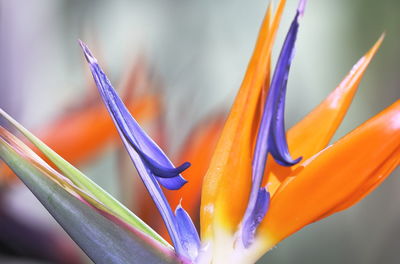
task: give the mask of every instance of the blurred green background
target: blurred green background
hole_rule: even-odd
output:
[[[170,135],[169,144],[177,148],[182,144],[182,139],[196,122],[215,109],[228,109],[244,75],[267,4],[268,0],[177,1],[134,0],[99,1],[63,0],[0,0],[0,106],[10,112],[29,128],[37,127],[65,111],[62,106],[79,98],[83,93],[87,84],[88,71],[76,39],[82,39],[96,51],[111,80],[118,83],[125,69],[131,65],[138,54],[145,54],[153,69],[162,80],[166,95],[167,112],[167,127]],[[387,33],[385,41],[366,73],[352,106],[335,139],[339,138],[398,99],[400,94],[399,62],[400,58],[400,0],[314,1],[310,0],[300,29],[296,53],[288,83],[287,126],[293,125],[322,100],[341,80],[354,64],[374,43],[383,32]],[[355,207],[305,228],[283,242],[262,259],[259,263],[400,263],[398,251],[400,244],[400,188],[399,169],[382,186]],[[114,175],[116,163],[114,155],[107,152],[98,163],[82,169],[107,189],[118,195]],[[297,1],[288,0],[274,53],[278,52],[294,13]]]

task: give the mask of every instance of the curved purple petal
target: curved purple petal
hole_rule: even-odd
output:
[[[172,241],[176,252],[180,256],[186,257],[186,252],[180,240],[180,235],[178,227],[176,222],[175,217],[167,200],[158,182],[143,162],[139,155],[129,143],[125,137],[122,137],[123,142],[144,184],[151,196],[162,217]],[[120,128],[116,127],[121,134]]]
[[[268,154],[270,152],[279,163],[283,165],[290,166],[300,161],[300,159],[293,160],[290,156],[287,145],[284,124],[284,112],[286,88],[291,62],[294,55],[294,48],[299,26],[299,17],[303,14],[306,0],[300,0],[296,15],[290,27],[283,45],[273,76],[264,109],[257,138],[254,154],[252,168],[252,186],[249,201],[242,221],[241,234],[242,242],[245,247],[249,246],[254,237],[256,229],[264,216],[266,211],[261,215],[262,210],[259,208],[269,208],[262,202],[269,203],[269,198],[266,200],[266,194],[260,190]]]
[[[82,42],[79,42],[90,65],[91,70],[97,86],[102,97],[114,121],[121,131],[123,135],[149,166],[153,175],[157,176],[157,179],[164,178],[171,178],[171,183],[168,179],[159,181],[163,186],[169,189],[178,189],[187,182],[179,173],[191,165],[186,163],[176,169],[172,163],[154,141],[148,136],[131,115],[115,91],[107,77],[102,70],[86,45]],[[172,181],[172,177],[180,178]]]
[[[95,82],[104,101],[106,106],[112,117],[126,149],[138,172],[144,184],[149,192],[161,215],[164,221],[169,233],[177,254],[183,258],[187,258],[186,248],[181,240],[180,228],[175,216],[172,211],[159,184],[159,183],[170,189],[178,189],[187,182],[179,175],[169,178],[162,178],[154,173],[165,176],[174,175],[187,166],[187,163],[178,168],[174,168],[172,164],[163,152],[141,128],[130,114],[114,90],[105,74],[102,70],[86,45],[82,42],[79,42],[89,63]],[[167,168],[164,172],[160,172],[163,168]]]
[[[282,84],[281,90],[279,94],[278,104],[276,112],[274,117],[272,121],[270,134],[268,140],[269,147],[269,151],[276,161],[278,163],[283,166],[291,166],[297,164],[302,158],[300,157],[294,160],[289,153],[288,146],[286,138],[286,132],[284,122],[284,112],[286,91],[288,75],[289,70],[290,66],[290,61],[284,78]]]
[[[267,100],[271,100],[270,104],[267,103],[265,111],[272,112],[266,117],[270,120],[264,120],[267,122],[271,122],[268,138],[268,150],[273,156],[279,164],[286,166],[291,166],[299,162],[302,159],[293,160],[289,154],[284,123],[284,112],[286,91],[289,71],[294,54],[295,43],[299,26],[298,19],[300,14],[300,10],[298,10],[294,20],[292,23],[286,38],[276,66],[270,87],[271,92],[270,93]],[[304,8],[303,0],[302,2],[301,0],[299,8]]]
[[[183,177],[179,177],[165,178],[155,176],[158,182],[159,183],[164,187],[169,190],[179,190],[182,186],[186,184],[188,182]]]
[[[188,162],[185,162],[181,165],[175,168],[164,167],[156,161],[142,152],[143,151],[138,150],[139,155],[144,159],[147,165],[148,165],[155,176],[163,178],[168,178],[175,177],[192,165]]]
[[[141,128],[137,122],[133,118],[119,97],[116,93],[114,89],[110,89],[110,92],[115,103],[118,108],[122,113],[123,120],[116,121],[120,124],[121,121],[125,121],[128,126],[129,130],[123,130],[124,134],[143,159],[147,162],[152,170],[153,174],[159,177],[166,178],[174,177],[178,175],[189,167],[191,163],[186,162],[180,166],[175,168],[172,163],[158,146]],[[134,134],[129,132],[134,131]]]

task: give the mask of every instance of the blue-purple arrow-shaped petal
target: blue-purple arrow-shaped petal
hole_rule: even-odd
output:
[[[114,121],[124,137],[140,156],[143,162],[147,164],[153,174],[163,186],[169,189],[178,189],[186,183],[186,180],[179,174],[191,165],[187,162],[176,168],[154,141],[148,136],[131,115],[119,97],[106,76],[100,67],[88,48],[84,43],[80,42],[86,58],[90,65],[93,76],[100,93]]]
[[[187,181],[179,174],[191,165],[187,162],[178,167],[174,167],[172,163],[157,145],[143,130],[129,112],[119,97],[105,74],[102,70],[86,45],[80,41],[81,46],[88,62],[97,87],[104,102],[113,119],[116,126],[121,136],[123,142],[143,182],[148,190],[160,213],[165,223],[175,248],[176,253],[183,258],[188,259],[194,258],[192,253],[193,247],[188,241],[194,240],[187,238],[198,236],[197,232],[194,234],[192,229],[188,227],[191,220],[189,216],[184,217],[180,209],[175,216],[161,189],[160,184],[169,189],[178,189],[184,185]]]
[[[306,1],[300,0],[297,12],[288,32],[279,57],[277,63],[270,86],[261,121],[255,148],[252,167],[252,187],[248,204],[242,223],[241,230],[241,236],[244,247],[250,246],[253,240],[257,227],[267,212],[269,201],[269,195],[265,189],[260,189],[264,173],[268,152],[272,155],[279,164],[286,166],[291,166],[299,162],[301,158],[293,160],[289,154],[284,124],[284,113],[285,99],[288,76],[292,59],[294,55],[294,48],[299,26],[299,17],[303,14]]]

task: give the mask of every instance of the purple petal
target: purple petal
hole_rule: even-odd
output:
[[[270,134],[268,140],[268,149],[271,154],[278,163],[283,166],[291,166],[297,164],[301,159],[301,157],[294,160],[290,156],[287,143],[286,136],[284,121],[284,112],[286,91],[288,75],[290,65],[290,61],[287,70],[283,80],[283,85],[280,90],[277,109],[274,117],[271,122]]]
[[[251,245],[254,239],[255,232],[258,226],[261,222],[265,215],[268,210],[270,202],[270,193],[265,189],[267,188],[261,188],[258,193],[256,202],[254,210],[251,212],[251,216],[243,223],[242,231],[243,229],[243,238],[242,236],[243,243],[246,248]]]
[[[122,115],[122,119],[117,120],[118,125],[122,125],[122,129],[124,127],[121,123],[124,121],[128,126],[128,130],[124,129],[122,130],[124,134],[135,149],[139,154],[146,162],[152,170],[153,174],[159,177],[166,178],[176,177],[190,166],[190,162],[186,162],[179,167],[175,168],[172,163],[153,140],[144,132],[138,124],[133,118],[121,100],[116,93],[115,91],[111,86],[110,93],[112,94],[111,107],[112,107],[115,101],[116,108],[121,111]]]
[[[247,208],[243,218],[241,231],[242,241],[245,247],[249,246],[255,235],[255,231],[265,214],[260,214],[260,206],[263,208],[269,208],[261,203],[265,198],[265,194],[260,193],[260,189],[267,159],[268,152],[270,152],[279,163],[283,165],[290,166],[296,164],[300,159],[293,160],[290,156],[287,146],[284,123],[284,112],[286,88],[291,62],[294,55],[294,48],[299,26],[298,20],[304,9],[305,1],[301,0],[295,17],[288,32],[275,68],[264,110],[261,121],[255,149],[252,167],[252,187]]]
[[[95,81],[101,95],[112,117],[123,142],[142,180],[150,194],[160,213],[165,223],[175,248],[176,253],[180,256],[186,258],[187,254],[186,250],[181,241],[179,227],[178,223],[160,187],[159,182],[167,188],[174,189],[181,187],[186,182],[178,173],[187,165],[183,165],[179,168],[174,168],[172,164],[162,151],[140,127],[130,114],[120,99],[111,85],[110,82],[85,44],[80,42],[81,47],[82,47],[86,58],[89,63]],[[170,176],[178,174],[171,178],[161,178],[155,176]],[[163,168],[167,170],[162,171]]]
[[[147,166],[148,165],[155,176],[163,178],[168,178],[175,177],[192,165],[188,162],[183,163],[183,164],[178,167],[174,168],[165,167],[155,161],[155,160],[148,156],[144,153],[142,151],[138,150],[138,152],[141,156],[146,162]]]
[[[268,134],[268,142],[263,143],[268,145],[268,150],[274,157],[279,164],[286,166],[291,166],[299,162],[301,159],[293,160],[290,156],[288,149],[284,124],[284,111],[286,91],[289,71],[294,54],[294,48],[299,26],[298,19],[300,13],[298,10],[294,20],[292,23],[286,38],[276,66],[270,87],[270,92],[267,100],[271,102],[266,104],[265,112],[269,112],[271,114],[266,115],[266,120],[262,120],[270,123],[270,131],[264,133]],[[300,7],[304,8],[303,0],[300,3]]]
[[[198,255],[200,247],[200,239],[197,231],[190,217],[186,211],[179,204],[175,211],[175,215],[179,230],[182,243],[187,253],[187,257],[191,260],[194,261]]]
[[[80,42],[86,58],[90,65],[96,84],[105,103],[116,124],[120,129],[123,135],[148,166],[154,176],[157,176],[157,178],[162,185],[168,189],[178,189],[187,182],[180,174],[180,173],[191,165],[189,163],[185,163],[177,168],[174,167],[172,163],[157,145],[143,130],[129,112],[115,91],[110,82],[100,67],[88,48],[84,43]],[[172,178],[170,179],[160,179],[162,178]]]
[[[179,176],[180,177],[166,178],[156,177],[157,181],[164,187],[169,190],[179,190],[183,185],[187,183],[187,182],[183,177]]]
[[[298,12],[300,17],[302,17],[304,13],[307,2],[307,0],[300,0],[297,10]]]
[[[152,198],[162,217],[172,241],[176,251],[179,256],[186,256],[186,252],[180,240],[179,229],[176,222],[175,217],[161,188],[154,176],[151,173],[143,162],[139,155],[129,143],[125,137],[122,137],[123,142],[144,184]],[[120,134],[123,132],[117,127]]]

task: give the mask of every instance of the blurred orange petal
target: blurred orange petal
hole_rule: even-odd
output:
[[[106,109],[103,105],[96,104],[65,115],[60,119],[40,129],[36,134],[41,139],[55,151],[71,163],[75,164],[87,162],[92,158],[109,143],[114,140],[118,139],[118,134]],[[148,95],[134,100],[130,100],[127,105],[129,111],[135,115],[140,120],[144,120],[154,118],[159,115],[159,99],[157,95]],[[17,179],[9,168],[2,165],[0,169],[2,181],[11,182]],[[45,157],[38,152],[42,158],[48,161]]]
[[[86,161],[93,156],[108,143],[112,140],[118,138],[118,134],[108,113],[104,106],[97,104],[95,106],[67,115],[46,127],[44,127],[37,133],[41,139],[60,155],[70,162],[75,164]],[[129,111],[133,113],[139,120],[144,119],[151,118],[157,115],[157,108],[158,100],[157,96],[148,96],[129,102],[128,107]]]

